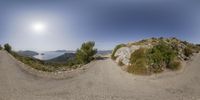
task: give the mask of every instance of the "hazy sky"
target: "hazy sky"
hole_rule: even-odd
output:
[[[195,2],[195,0],[189,0],[184,2],[180,0],[88,0],[83,2],[83,0],[78,1],[74,0],[4,0],[6,1],[0,0],[0,44],[9,43],[12,45],[15,50],[54,50],[61,49],[76,50],[85,41],[95,41],[97,49],[112,49],[116,44],[123,43],[140,40],[145,38],[156,37],[175,37],[195,43],[200,43],[200,2]],[[39,28],[43,27],[42,31],[38,31],[38,26]]]

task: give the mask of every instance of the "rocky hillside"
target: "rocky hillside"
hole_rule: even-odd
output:
[[[146,39],[136,42],[135,42],[124,44],[117,45],[113,51],[111,58],[121,65],[124,65],[129,66],[134,65],[132,61],[130,60],[135,56],[140,56],[139,53],[141,53],[143,51],[145,57],[143,57],[144,59],[149,58],[143,62],[147,64],[144,66],[150,67],[148,66],[154,65],[156,59],[153,59],[153,57],[157,58],[160,57],[161,57],[165,60],[165,57],[168,57],[171,61],[171,58],[175,59],[179,61],[186,60],[190,59],[193,53],[197,53],[200,50],[198,46],[194,44],[179,40],[175,38],[149,38],[151,39]],[[168,64],[166,63],[172,63],[168,61],[161,61],[159,62],[168,62],[163,64],[163,66],[168,66]],[[173,55],[169,57],[167,56],[165,55],[171,55],[169,54]],[[140,48],[144,48],[146,50],[143,50]],[[152,58],[154,62],[149,62],[152,60]],[[134,53],[134,52],[137,53],[138,54],[132,54]],[[138,51],[140,49],[142,50]],[[135,63],[137,63],[136,61]],[[138,52],[135,52],[136,51]]]

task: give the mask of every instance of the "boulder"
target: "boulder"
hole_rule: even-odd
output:
[[[149,48],[152,46],[150,45],[131,45],[133,46],[128,46],[120,48],[117,50],[114,56],[116,57],[116,62],[119,63],[121,61],[124,65],[128,66],[130,63],[129,64],[131,54],[135,51],[142,47],[143,48]]]

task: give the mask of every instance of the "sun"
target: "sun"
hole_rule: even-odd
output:
[[[46,30],[46,24],[42,22],[34,22],[33,24],[32,22],[31,29],[32,29],[34,33],[39,34],[44,34]]]

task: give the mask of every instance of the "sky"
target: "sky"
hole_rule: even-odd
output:
[[[78,0],[10,0],[0,0],[0,44],[2,45],[8,43],[12,46],[14,50],[36,50],[47,51],[63,49],[70,50],[75,50],[80,47],[83,42],[90,41],[95,41],[97,50],[109,50],[114,48],[117,44],[131,42],[153,37],[174,37],[194,43],[200,43],[200,7],[200,3],[196,0],[148,0]]]

